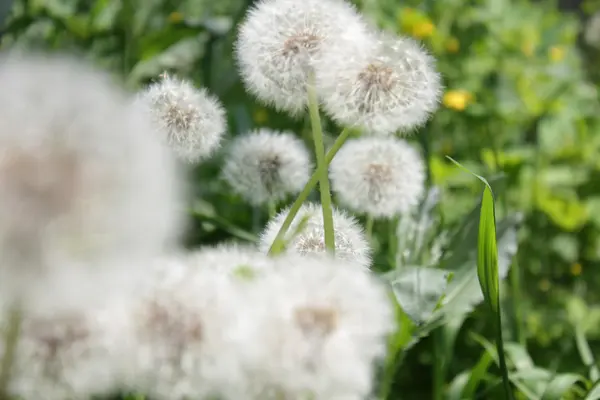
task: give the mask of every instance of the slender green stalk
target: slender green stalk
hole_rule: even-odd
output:
[[[8,387],[11,377],[12,368],[15,359],[19,336],[21,331],[22,317],[21,309],[17,306],[14,306],[10,311],[6,329],[3,336],[4,354],[0,366],[0,400],[9,400]]]
[[[446,355],[444,339],[443,335],[445,335],[441,327],[432,332],[434,357],[433,362],[433,393],[432,400],[444,400],[444,395],[445,373],[446,372],[445,363],[445,355]]]
[[[323,214],[324,234],[325,247],[329,252],[334,253],[335,249],[335,243],[332,208],[332,203],[324,145],[322,127],[319,112],[319,105],[317,95],[313,84],[314,79],[311,80],[307,86],[308,104],[314,143],[315,145],[315,153],[317,164],[317,171],[319,175],[320,193]]]
[[[275,248],[275,244],[281,242],[302,205],[307,199],[312,191],[316,186],[320,177],[319,171],[317,169],[313,174],[290,208],[286,217],[269,250],[269,254],[273,254]],[[351,134],[351,129],[344,129],[336,140],[331,148],[326,155],[325,160],[327,165],[331,162],[336,154]]]
[[[277,210],[275,202],[271,201],[269,201],[268,204],[268,215],[270,219],[274,218],[277,213]]]
[[[374,223],[374,219],[372,216],[368,215],[366,218],[365,229],[367,237],[370,240],[372,240]]]

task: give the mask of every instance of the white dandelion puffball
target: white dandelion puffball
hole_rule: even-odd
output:
[[[273,106],[278,110],[287,112],[293,116],[300,115],[305,110],[307,102],[306,86],[311,73],[313,62],[333,44],[353,47],[365,37],[366,25],[353,7],[342,0],[262,0],[250,10],[246,19],[241,25],[235,48],[238,65],[244,83],[248,91],[264,103]]]
[[[150,85],[140,96],[140,100],[150,106],[149,112],[153,121],[167,136],[167,141],[180,159],[186,162],[194,163],[206,158],[212,154],[220,146],[222,138],[227,129],[227,124],[224,110],[219,100],[205,89],[198,89],[190,82],[172,77],[165,74],[159,81]]]
[[[312,166],[309,153],[304,143],[291,132],[280,132],[262,128],[247,134],[236,137],[232,142],[226,157],[223,169],[223,177],[235,191],[253,205],[262,205],[283,200],[289,195],[297,194],[303,189],[310,177]]]
[[[144,393],[157,400],[205,399],[218,394],[229,386],[233,390],[243,386],[244,378],[239,362],[238,347],[250,347],[254,344],[243,340],[250,330],[244,326],[253,319],[252,310],[245,306],[248,302],[243,299],[244,287],[229,275],[216,270],[195,265],[182,264],[172,269],[174,260],[170,267],[162,269],[155,277],[154,285],[140,294],[139,299],[130,310],[131,327],[123,335],[123,340],[131,345],[127,357],[130,363],[129,371],[124,375],[129,389],[136,392]]]
[[[364,213],[376,218],[389,218],[412,211],[421,201],[425,192],[425,183],[426,177],[424,160],[416,149],[404,140],[392,137],[378,137],[368,136],[350,141],[343,146],[332,161],[330,168],[330,174],[332,189],[336,194],[340,203],[356,212]]]
[[[371,391],[374,378],[374,362],[382,359],[386,351],[386,338],[395,330],[395,320],[392,304],[384,286],[368,271],[358,268],[349,268],[346,262],[339,260],[309,260],[304,258],[283,256],[280,260],[284,265],[275,273],[258,282],[255,290],[260,299],[254,300],[254,308],[259,315],[254,349],[244,354],[244,362],[254,385],[248,392],[253,394],[252,399],[274,398],[327,400],[334,399],[365,399]]]
[[[285,236],[288,252],[306,255],[328,256],[324,241],[324,231],[322,209],[319,203],[305,203],[299,210]],[[333,208],[333,222],[335,234],[335,257],[344,260],[351,261],[365,268],[369,268],[371,261],[371,250],[362,228],[356,219],[341,210]],[[268,252],[277,234],[289,212],[289,208],[284,210],[269,222],[261,235],[259,246],[263,252]]]
[[[97,294],[104,298],[121,284],[112,278],[119,276],[130,281],[134,273],[144,269],[123,267],[144,264],[130,261],[153,256],[173,244],[180,234],[182,196],[177,166],[169,149],[164,146],[143,111],[132,103],[131,98],[104,74],[71,58],[55,56],[9,54],[0,59],[0,85],[3,94],[0,99],[0,296],[9,297],[35,295],[41,304],[61,298],[74,305],[82,302],[81,296]]]
[[[322,99],[324,110],[340,125],[363,128],[365,133],[380,134],[392,134],[398,131],[409,131],[423,124],[438,107],[441,90],[441,79],[434,67],[434,60],[421,45],[409,38],[397,37],[382,33],[373,37],[372,43],[362,46],[360,51],[337,46],[335,50],[324,55],[316,67],[317,87]]]
[[[62,314],[26,316],[23,323],[8,389],[11,395],[24,400],[48,400],[85,399],[97,395],[107,396],[115,393],[119,390],[120,358],[121,353],[118,310],[87,311],[83,314]],[[0,360],[5,353],[0,343]]]

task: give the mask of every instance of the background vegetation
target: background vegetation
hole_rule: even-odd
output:
[[[433,236],[459,225],[479,200],[482,184],[448,161],[447,154],[472,171],[487,177],[504,176],[495,181],[500,256],[514,252],[502,248],[503,217],[518,222],[518,249],[502,291],[504,333],[512,378],[520,398],[583,398],[598,376],[598,356],[600,352],[600,107],[598,95],[600,44],[584,40],[588,18],[600,8],[600,0],[558,5],[551,1],[501,0],[356,0],[356,4],[380,27],[419,38],[436,55],[446,88],[442,106],[428,125],[414,136],[428,156],[430,182],[441,190]],[[75,51],[121,76],[134,91],[166,71],[190,78],[215,93],[227,107],[231,136],[260,125],[308,133],[308,126],[261,106],[243,90],[231,54],[236,25],[253,0],[13,0],[0,5],[0,18],[6,18],[1,38],[1,48],[36,48]],[[502,394],[498,371],[481,337],[492,337],[488,311],[483,306],[456,310],[438,328],[407,351],[396,374],[389,399],[459,398],[496,398]],[[218,157],[191,170],[195,194],[190,210],[189,247],[231,239],[252,240],[265,224],[267,216],[234,197],[218,177],[220,161]],[[376,223],[378,254],[375,269],[389,270],[387,225]],[[562,373],[576,374],[562,384],[553,397],[552,379]],[[460,278],[460,263],[451,265],[451,255],[440,260]],[[467,240],[453,230],[451,240]],[[422,301],[414,312],[423,312]]]

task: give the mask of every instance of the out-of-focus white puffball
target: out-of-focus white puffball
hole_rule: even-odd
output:
[[[0,294],[7,303],[18,299],[40,307],[67,306],[85,306],[86,300],[112,298],[143,270],[144,263],[138,260],[149,258],[171,246],[180,234],[182,218],[180,210],[182,192],[175,160],[153,128],[144,111],[133,103],[131,98],[105,74],[72,58],[60,56],[9,54],[0,59],[0,203]]]
[[[330,165],[330,173],[332,188],[341,204],[356,212],[364,213],[377,218],[390,218],[400,214],[410,212],[420,203],[425,191],[425,164],[419,152],[411,145],[404,140],[392,137],[363,137],[348,142],[338,152]]]
[[[262,128],[252,132],[236,137],[229,148],[223,169],[223,177],[235,191],[253,205],[262,205],[283,200],[288,196],[299,193],[309,180],[312,167],[308,150],[303,142],[292,133],[275,131],[266,128]]]
[[[198,89],[191,82],[173,77],[164,74],[160,80],[148,86],[138,97],[138,101],[149,106],[149,114],[153,122],[167,137],[167,142],[182,161],[192,163],[198,162],[212,155],[219,147],[227,128],[225,112],[219,100],[205,89]]]

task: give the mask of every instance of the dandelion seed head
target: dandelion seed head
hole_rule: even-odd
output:
[[[8,303],[18,297],[22,302],[36,297],[38,305],[44,306],[66,300],[72,305],[84,304],[83,298],[105,297],[108,289],[100,284],[111,282],[110,287],[119,287],[117,276],[131,282],[134,270],[121,271],[119,260],[151,257],[173,243],[181,230],[181,186],[177,176],[177,167],[170,153],[161,142],[141,109],[131,103],[131,99],[103,73],[71,58],[59,56],[27,55],[10,53],[2,58],[0,65],[0,84],[5,95],[0,100],[0,250],[2,265],[0,269],[0,293]],[[62,284],[59,275],[71,285]]]
[[[418,151],[404,140],[392,137],[367,136],[347,142],[337,154],[330,166],[331,185],[339,200],[342,204],[356,212],[365,213],[376,218],[389,218],[412,211],[421,201],[425,193],[425,166],[422,158]]]
[[[314,203],[305,203],[298,212],[286,234],[288,242],[287,251],[306,256],[328,256],[324,241],[324,231],[321,205]],[[342,211],[334,208],[333,213],[333,219],[335,234],[335,257],[340,259],[354,262],[365,268],[370,268],[370,258],[371,250],[363,231],[356,219]],[[263,251],[267,252],[272,244],[289,211],[289,208],[284,210],[269,222],[261,236],[259,246]],[[291,235],[302,228],[296,236]],[[304,221],[306,225],[299,225]]]
[[[317,87],[321,95],[325,111],[338,123],[347,126],[360,127],[367,133],[384,135],[409,131],[423,124],[438,107],[441,90],[440,76],[434,67],[434,60],[420,44],[410,38],[396,37],[384,33],[372,35],[371,41],[364,41],[363,45],[348,49],[341,46],[323,56],[316,67]]]
[[[114,320],[115,314],[107,309],[81,314],[62,314],[26,316],[23,324],[9,387],[11,394],[25,400],[34,400],[41,399],[56,400],[89,398],[95,395],[110,395],[119,389],[119,339],[118,322]],[[0,346],[0,357],[3,353],[2,344]]]
[[[148,394],[157,399],[181,400],[189,398],[208,398],[213,395],[218,395],[229,386],[237,388],[243,386],[244,378],[240,368],[237,343],[242,343],[241,347],[253,345],[243,340],[248,329],[244,326],[250,320],[251,311],[247,310],[241,296],[244,292],[243,287],[228,274],[188,262],[187,257],[170,261],[171,265],[181,263],[175,268],[159,268],[153,285],[148,286],[131,309],[131,327],[125,340],[132,345],[128,355],[130,362],[129,372],[125,374],[129,389]]]
[[[386,338],[395,328],[393,309],[383,285],[367,271],[359,268],[349,268],[346,261],[327,259],[308,260],[304,258],[283,256],[278,260],[284,265],[274,273],[257,283],[256,292],[263,294],[254,301],[261,330],[255,333],[257,344],[251,358],[244,359],[256,386],[248,392],[259,393],[252,398],[260,398],[270,391],[275,391],[287,398],[342,399],[365,399],[371,390],[375,361],[384,356],[386,348]]]
[[[190,82],[172,77],[164,74],[159,81],[150,85],[140,96],[140,101],[147,104],[153,121],[167,136],[167,141],[180,159],[186,162],[195,163],[210,156],[220,145],[227,128],[224,109],[216,97],[208,93],[206,89],[198,89]]]
[[[303,142],[290,132],[281,132],[263,128],[247,134],[236,137],[230,146],[223,170],[223,176],[233,189],[253,205],[262,205],[283,200],[288,196],[300,192],[309,179],[312,166],[308,150]]]
[[[241,25],[236,44],[236,55],[242,78],[249,92],[265,103],[294,116],[300,115],[306,108],[306,87],[313,63],[317,59],[334,43],[352,45],[354,41],[360,40],[367,28],[352,5],[341,0],[308,0],[304,1],[288,0],[262,0],[249,12],[247,18]]]

